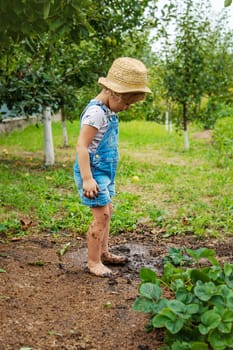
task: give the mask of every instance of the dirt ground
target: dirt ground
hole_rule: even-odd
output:
[[[65,237],[61,240],[45,234],[25,236],[16,240],[7,241],[4,237],[0,237],[0,269],[7,271],[0,274],[0,350],[19,350],[25,347],[35,350],[48,350],[52,349],[61,350],[153,350],[158,349],[164,339],[161,331],[146,333],[144,328],[147,322],[147,315],[133,311],[132,306],[137,294],[137,289],[140,281],[138,275],[139,269],[144,266],[150,267],[161,273],[163,255],[167,254],[170,247],[187,247],[195,249],[204,246],[215,250],[220,261],[228,261],[233,263],[233,237],[219,240],[212,238],[201,240],[191,235],[170,237],[166,238],[155,230],[141,225],[135,232],[125,233],[111,238],[111,251],[128,255],[129,261],[126,265],[112,268],[120,273],[113,278],[101,278],[90,275],[86,270],[86,237]],[[67,241],[71,242],[68,252],[60,260],[57,252]]]

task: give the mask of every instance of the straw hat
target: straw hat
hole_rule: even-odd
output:
[[[152,92],[147,86],[147,70],[144,64],[140,61],[136,59],[127,57],[120,57],[115,60],[112,65],[108,72],[107,77],[100,77],[98,81],[100,85],[112,90],[113,91],[118,93],[141,92]]]

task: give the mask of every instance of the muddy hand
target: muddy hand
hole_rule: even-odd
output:
[[[93,180],[87,181],[83,184],[83,192],[84,196],[88,197],[89,198],[93,198],[98,197],[98,193],[100,190],[98,185],[95,181],[94,178]]]

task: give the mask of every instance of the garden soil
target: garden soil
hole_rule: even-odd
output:
[[[142,225],[133,232],[120,234],[111,238],[111,250],[116,253],[128,255],[129,260],[125,265],[112,268],[118,274],[111,278],[96,277],[88,273],[86,269],[87,250],[85,236],[65,236],[57,239],[45,233],[21,237],[10,241],[1,236],[0,251],[0,269],[5,270],[0,275],[0,350],[18,350],[25,348],[36,350],[147,350],[157,350],[163,342],[163,333],[159,329],[149,333],[144,330],[148,320],[148,315],[133,311],[133,303],[138,294],[138,288],[140,281],[138,273],[141,267],[149,267],[161,274],[163,258],[168,252],[170,247],[188,247],[194,249],[201,247],[207,247],[215,250],[220,262],[228,261],[233,263],[233,237],[219,240],[212,238],[200,240],[191,234],[164,238],[163,233]],[[69,249],[62,257],[57,253],[66,243],[70,243]]]

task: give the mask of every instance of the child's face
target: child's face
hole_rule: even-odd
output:
[[[116,93],[111,91],[111,93],[109,97],[109,107],[113,112],[117,113],[121,111],[128,110],[131,104],[133,104],[144,99],[145,98],[145,94],[143,93],[128,93],[122,94]]]

